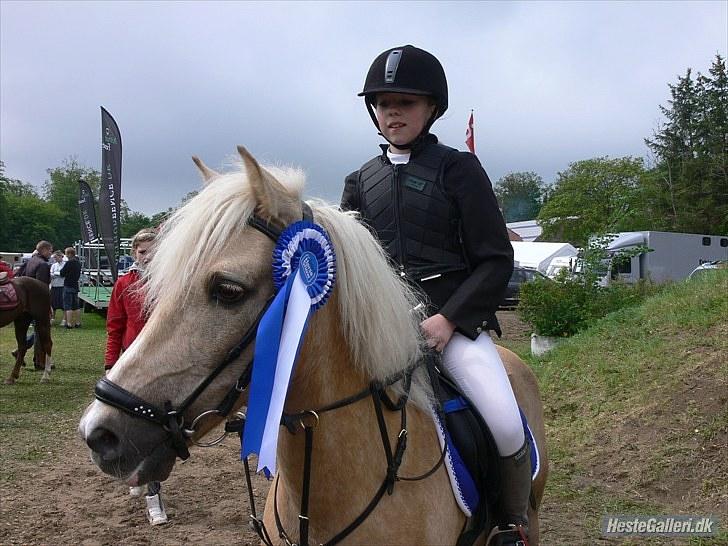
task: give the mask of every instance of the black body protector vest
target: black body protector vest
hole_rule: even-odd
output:
[[[468,269],[467,261],[463,249],[459,212],[444,189],[443,172],[445,160],[456,149],[437,143],[430,143],[413,155],[407,164],[393,165],[382,156],[375,157],[360,168],[358,183],[361,215],[376,233],[382,245],[402,275],[417,283],[435,275]]]

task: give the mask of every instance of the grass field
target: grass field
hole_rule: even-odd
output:
[[[85,313],[82,320],[83,328],[67,330],[58,326],[52,326],[53,358],[56,368],[52,373],[50,383],[40,383],[41,372],[33,372],[32,351],[26,355],[27,366],[21,369],[20,379],[14,386],[0,385],[0,430],[3,440],[0,444],[0,460],[5,461],[34,461],[54,454],[75,430],[81,411],[93,398],[93,386],[103,373],[103,356],[106,338],[104,317],[95,313]],[[0,373],[3,379],[8,376],[14,361],[9,353],[16,348],[12,325],[0,330]],[[1,464],[0,469],[0,480],[13,480],[17,465]]]
[[[597,541],[600,518],[607,513],[652,514],[683,513],[721,516],[723,533],[720,538],[693,540],[692,544],[728,544],[726,526],[728,511],[728,272],[718,272],[710,277],[672,286],[640,306],[609,315],[592,328],[565,343],[542,359],[529,359],[539,379],[546,410],[547,434],[553,467],[544,503],[557,502],[563,511],[591,521],[587,527],[597,531],[589,538]]]

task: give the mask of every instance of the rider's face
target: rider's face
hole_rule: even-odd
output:
[[[137,263],[142,264],[147,264],[151,258],[151,254],[148,253],[152,245],[153,241],[144,241],[139,243],[134,250],[134,258]]]
[[[412,141],[420,134],[434,112],[435,108],[428,97],[416,95],[397,93],[381,93],[376,96],[376,117],[379,124],[380,130],[390,143],[395,152],[402,152],[407,151],[396,148],[398,144],[406,144]]]

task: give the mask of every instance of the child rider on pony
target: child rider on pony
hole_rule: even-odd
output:
[[[475,155],[440,144],[429,128],[448,108],[448,89],[444,69],[436,57],[424,50],[408,45],[386,50],[376,58],[369,69],[362,93],[366,108],[380,135],[387,141],[380,153],[346,178],[341,208],[360,212],[362,220],[373,230],[400,273],[427,296],[428,318],[420,324],[429,345],[441,353],[445,371],[474,404],[492,432],[500,457],[503,488],[499,502],[504,521],[496,522],[510,531],[497,535],[500,544],[524,544],[527,539],[527,510],[531,481],[529,454],[518,407],[510,383],[489,331],[501,333],[495,314],[513,269],[513,250],[489,178]]]

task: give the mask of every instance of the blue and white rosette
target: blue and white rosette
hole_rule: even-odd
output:
[[[268,476],[276,472],[276,453],[281,417],[292,372],[309,319],[313,312],[325,304],[334,287],[336,270],[336,258],[332,243],[323,227],[305,220],[289,225],[280,236],[273,254],[273,272],[276,296],[260,322],[257,333],[246,423],[242,442],[241,457],[246,457],[252,453],[258,453],[258,471],[264,470]]]

